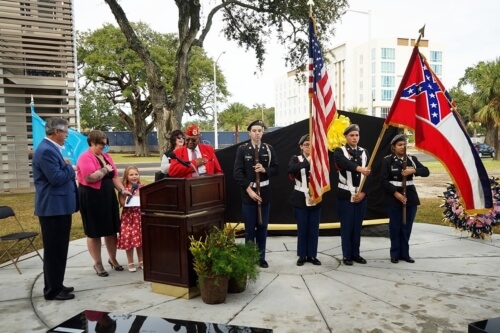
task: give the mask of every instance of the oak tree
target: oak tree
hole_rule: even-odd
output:
[[[308,59],[307,53],[308,45],[308,18],[309,8],[305,0],[233,0],[211,1],[189,0],[173,0],[178,10],[178,33],[179,45],[175,54],[173,79],[173,90],[170,95],[162,88],[160,75],[156,63],[148,50],[138,37],[117,0],[105,0],[111,10],[131,49],[135,51],[143,62],[147,77],[155,124],[158,131],[159,147],[166,147],[169,132],[174,128],[179,127],[188,99],[191,83],[189,72],[189,60],[191,53],[197,48],[203,48],[205,39],[216,17],[223,22],[222,32],[227,39],[235,42],[243,48],[254,50],[259,69],[265,62],[266,48],[276,43],[269,43],[271,36],[286,49],[287,55],[284,60],[289,67],[303,69]],[[346,10],[348,0],[315,0],[314,12],[317,22],[317,33],[322,44],[327,46],[327,41],[334,36],[334,24]]]
[[[130,129],[133,134],[135,145],[135,155],[140,156],[149,156],[149,147],[147,137],[156,124],[150,90],[150,86],[143,63],[136,53],[128,47],[123,33],[115,26],[108,24],[94,31],[79,32],[77,39],[77,56],[80,75],[85,81],[82,92],[92,91],[102,93],[111,103],[126,127]],[[179,42],[174,34],[162,34],[154,31],[144,23],[131,23],[137,36],[156,64],[160,87],[166,95],[171,95],[173,90],[174,59]],[[184,111],[191,115],[206,116],[211,104],[213,94],[212,75],[212,62],[207,58],[201,48],[193,51],[190,60],[191,83],[187,101],[184,107]],[[220,91],[226,93],[224,76],[220,75],[218,86]],[[105,110],[96,109],[97,113]]]

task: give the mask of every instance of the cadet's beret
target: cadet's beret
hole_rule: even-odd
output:
[[[343,133],[343,135],[346,135],[353,131],[357,131],[359,132],[360,130],[358,125],[356,124],[352,124],[346,128]]]
[[[189,126],[186,131],[185,134],[187,136],[200,136],[201,133],[199,127],[197,125],[193,124],[194,125]]]
[[[305,141],[309,141],[309,134],[306,134],[302,136],[299,141],[299,145],[302,145]]]
[[[395,136],[391,141],[391,145],[393,145],[400,141],[405,141],[405,143],[407,138],[406,138],[405,134],[399,134]]]
[[[248,125],[247,130],[248,131],[250,131],[252,126],[258,126],[256,125],[263,127],[264,129],[266,128],[262,120],[256,120],[252,122]]]

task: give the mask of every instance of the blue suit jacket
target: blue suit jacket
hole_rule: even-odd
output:
[[[35,186],[35,216],[48,216],[71,215],[78,210],[78,195],[75,178],[75,171],[71,165],[66,164],[59,149],[55,144],[48,140],[44,139],[39,145],[34,154],[32,162],[34,184]]]

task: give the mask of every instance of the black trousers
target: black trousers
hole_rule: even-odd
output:
[[[44,250],[44,262],[43,266],[44,280],[44,288],[43,292],[46,299],[52,299],[62,291],[67,259],[72,219],[72,215],[62,215],[58,216],[40,216],[39,220],[41,227]]]

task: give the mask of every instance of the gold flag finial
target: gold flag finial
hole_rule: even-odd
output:
[[[314,5],[314,1],[312,0],[308,0],[307,3],[307,4],[309,7],[309,15],[312,16],[312,8]]]
[[[423,27],[419,29],[419,36],[416,43],[416,46],[418,46],[420,41],[423,36],[424,38],[425,28],[425,23]]]

